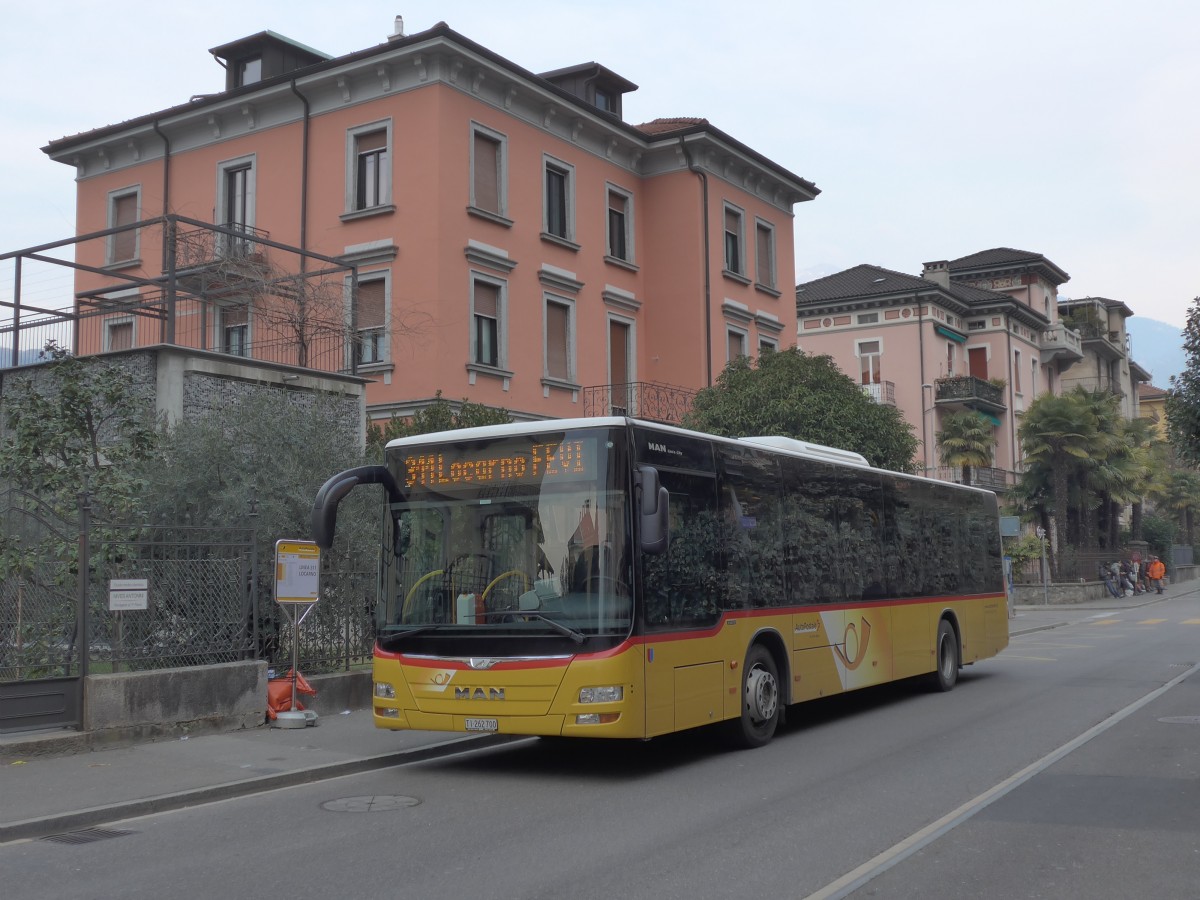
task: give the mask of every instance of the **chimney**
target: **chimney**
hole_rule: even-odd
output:
[[[394,24],[393,33],[387,38],[390,40],[394,40],[402,38],[405,36],[403,15],[396,15],[394,19]]]
[[[949,288],[950,284],[950,279],[949,264],[947,260],[925,262],[922,274],[923,278],[934,282],[945,288]]]

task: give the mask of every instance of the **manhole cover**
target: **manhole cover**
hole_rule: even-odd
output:
[[[1174,716],[1158,718],[1158,721],[1168,724],[1177,724],[1200,725],[1200,716]]]
[[[127,830],[96,827],[58,834],[46,836],[40,840],[65,844],[84,844],[129,835],[135,833]]]
[[[322,808],[328,811],[353,813],[382,812],[411,807],[421,803],[417,798],[400,795],[370,795],[343,798],[327,801],[321,804]]]

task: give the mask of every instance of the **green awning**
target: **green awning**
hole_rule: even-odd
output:
[[[945,337],[958,343],[966,343],[967,337],[946,327],[939,325],[935,325],[935,332]]]
[[[980,415],[990,422],[994,427],[1001,427],[1001,421],[995,416],[985,412],[977,411]]]

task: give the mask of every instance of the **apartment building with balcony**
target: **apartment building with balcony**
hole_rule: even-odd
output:
[[[957,260],[926,263],[919,277],[866,264],[797,286],[798,344],[803,351],[829,355],[877,401],[894,403],[903,413],[921,442],[920,458],[925,474],[955,481],[961,473],[942,465],[935,438],[947,413],[967,409],[978,411],[993,425],[996,440],[994,465],[976,471],[976,482],[999,490],[1014,484],[1021,459],[1017,431],[1021,414],[1038,394],[1058,390],[1064,371],[1084,357],[1078,334],[1058,322],[1057,289],[1069,276],[1043,256],[1000,248]]]
[[[437,395],[505,407],[523,419],[646,410],[647,398],[709,386],[730,358],[790,344],[797,324],[792,294],[794,205],[817,196],[817,187],[701,118],[662,118],[636,125],[623,118],[623,98],[638,86],[594,61],[536,75],[444,25],[407,36],[399,26],[379,45],[334,58],[268,30],[210,50],[226,71],[224,89],[122,122],[52,141],[43,151],[74,170],[77,182],[77,234],[100,237],[79,244],[74,291],[100,313],[79,336],[79,352],[115,351],[167,341],[254,360],[272,343],[303,343],[304,317],[324,306],[322,325],[345,338],[332,355],[292,353],[274,360],[365,375],[370,415],[411,414]]]
[[[1063,390],[1078,386],[1111,393],[1119,397],[1123,416],[1131,420],[1141,416],[1139,386],[1151,382],[1151,374],[1132,358],[1132,344],[1125,321],[1135,313],[1125,303],[1105,298],[1088,297],[1059,301],[1059,317],[1080,335],[1084,359],[1063,377]]]

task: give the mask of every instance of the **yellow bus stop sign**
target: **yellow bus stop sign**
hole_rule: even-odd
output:
[[[278,540],[276,546],[275,600],[281,604],[314,604],[319,600],[320,550],[315,542]]]

